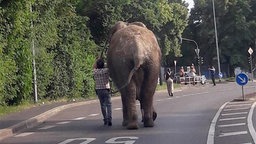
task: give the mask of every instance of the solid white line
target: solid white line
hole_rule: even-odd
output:
[[[254,143],[256,143],[256,134],[253,124],[252,120],[253,112],[255,108],[256,104],[256,103],[255,101],[251,108],[249,113],[248,116],[247,120],[248,124],[249,131],[253,139]]]
[[[236,113],[228,113],[220,114],[223,116],[227,116],[238,115],[247,114],[249,112],[240,112]]]
[[[237,117],[233,118],[227,118],[219,119],[219,121],[223,121],[236,120],[246,119],[246,117]]]
[[[218,136],[220,137],[233,136],[246,134],[249,132],[245,131],[238,131],[240,132],[236,132],[222,133]]]
[[[224,111],[228,111],[241,110],[249,109],[251,107],[246,107],[244,108],[238,108],[228,109],[224,109]]]
[[[227,104],[229,102],[227,102],[223,104],[219,109],[215,115],[211,123],[208,134],[207,140],[207,144],[214,144],[214,140],[215,128],[217,120],[220,115],[221,112]]]
[[[223,127],[228,127],[241,126],[246,125],[246,123],[234,123],[236,124],[232,124],[222,125],[218,125],[218,127],[225,128]]]
[[[23,137],[33,134],[35,132],[25,132],[27,133],[22,133],[15,136],[13,137]]]

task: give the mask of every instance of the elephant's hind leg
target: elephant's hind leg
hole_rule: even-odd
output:
[[[153,96],[155,92],[155,89],[157,84],[158,74],[151,70],[148,70],[145,74],[144,82],[141,89],[141,93],[140,94],[142,107],[144,111],[144,115],[143,119],[144,123],[144,127],[153,127],[154,125],[154,120],[156,119],[157,115],[153,107]]]
[[[139,128],[138,123],[138,119],[136,105],[136,86],[133,80],[132,80],[128,86],[123,90],[122,89],[122,94],[123,112],[123,126],[126,126],[127,129],[137,129]]]

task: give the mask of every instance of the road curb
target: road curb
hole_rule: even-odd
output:
[[[10,137],[17,133],[29,128],[32,128],[42,123],[49,118],[53,116],[61,111],[65,110],[66,109],[70,108],[87,104],[95,103],[99,100],[92,100],[88,101],[80,102],[68,104],[56,107],[43,113],[29,119],[21,122],[17,124],[7,128],[3,129],[0,130],[0,141],[8,137]]]

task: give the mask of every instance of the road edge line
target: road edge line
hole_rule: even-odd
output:
[[[207,144],[214,144],[214,140],[215,130],[216,123],[218,119],[218,117],[219,117],[221,112],[224,108],[229,102],[227,102],[223,104],[219,109],[215,115],[212,121],[211,122],[211,123],[208,134],[207,140]]]
[[[253,118],[253,112],[255,108],[256,104],[256,102],[254,102],[253,105],[252,105],[248,115],[247,121],[248,123],[248,128],[254,142],[255,144],[256,142],[256,134],[255,129],[254,129],[252,120]]]

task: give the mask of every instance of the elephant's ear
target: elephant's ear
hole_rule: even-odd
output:
[[[133,23],[129,23],[129,25],[135,25],[140,26],[146,28],[147,28],[146,25],[141,22],[131,22]]]
[[[118,21],[111,29],[109,35],[109,40],[110,42],[111,38],[114,34],[115,33],[119,30],[124,28],[127,27],[127,23],[122,21]]]

